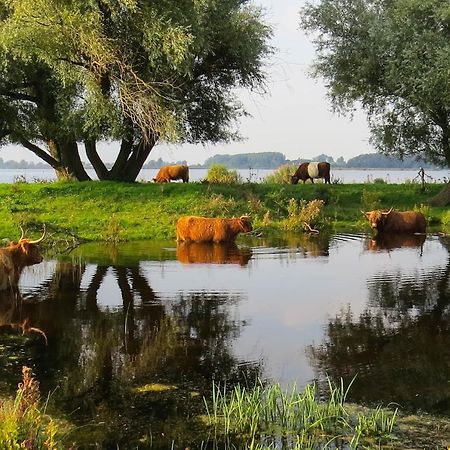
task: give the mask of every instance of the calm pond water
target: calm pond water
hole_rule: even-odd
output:
[[[15,392],[23,363],[32,366],[44,393],[51,392],[49,410],[66,416],[81,426],[76,439],[87,447],[95,440],[105,448],[131,448],[135,445],[168,448],[174,440],[180,449],[193,446],[200,435],[194,417],[203,409],[201,397],[210,395],[212,381],[251,383],[257,378],[301,387],[312,380],[325,390],[328,376],[337,382],[342,376],[347,382],[356,375],[349,400],[369,405],[397,402],[405,410],[422,410],[450,415],[450,239],[437,236],[407,237],[377,243],[364,235],[339,234],[331,236],[289,236],[282,240],[242,239],[237,246],[203,245],[178,245],[174,242],[133,242],[114,247],[90,243],[25,270],[20,282],[21,302],[2,292],[0,299],[0,392]],[[16,327],[26,319],[33,328],[24,333]]]

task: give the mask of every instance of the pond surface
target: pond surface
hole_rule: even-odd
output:
[[[25,270],[20,281],[21,300],[4,293],[0,294],[0,393],[14,393],[23,364],[31,365],[44,393],[51,392],[49,408],[81,425],[77,440],[87,445],[99,441],[104,449],[137,445],[168,449],[173,441],[183,449],[201,436],[194,417],[203,410],[202,396],[210,396],[212,381],[252,383],[257,379],[302,387],[313,380],[325,391],[328,379],[349,381],[357,375],[350,391],[350,401],[372,405],[397,402],[403,410],[423,410],[450,416],[450,240],[439,236],[404,237],[377,242],[366,236],[341,234],[330,236],[291,236],[281,240],[240,240],[237,246],[203,245],[176,245],[175,241],[128,243],[113,248],[91,243]]]

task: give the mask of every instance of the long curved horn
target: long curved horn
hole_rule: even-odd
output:
[[[388,212],[380,212],[384,215],[387,215],[391,213],[393,209],[393,208],[392,206]]]
[[[44,223],[43,228],[43,234],[39,239],[31,241],[28,242],[31,244],[36,244],[40,242],[45,238],[46,234],[46,227]]]
[[[21,231],[21,238],[20,236],[19,241],[23,239],[24,235],[25,234],[23,229],[22,226],[19,225],[19,227]]]
[[[364,211],[362,210],[361,210],[359,211],[364,215],[368,214]]]

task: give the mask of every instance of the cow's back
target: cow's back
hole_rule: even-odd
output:
[[[385,222],[383,232],[409,233],[425,233],[427,224],[425,216],[420,212],[412,211],[408,211],[400,212],[394,211],[396,212],[391,212],[388,218]]]

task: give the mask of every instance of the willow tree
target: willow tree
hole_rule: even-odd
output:
[[[59,177],[83,180],[89,179],[80,158],[79,145],[84,144],[87,156],[100,179],[134,181],[155,144],[161,141],[199,143],[226,141],[236,138],[235,123],[245,112],[234,93],[236,87],[263,91],[265,76],[263,69],[264,60],[272,52],[268,42],[272,30],[263,22],[261,10],[249,4],[248,0],[157,0],[0,0],[0,145],[10,143],[25,147],[52,166]],[[97,153],[97,143],[102,140],[120,141],[120,149],[112,167],[108,168]]]
[[[321,0],[317,3],[309,4],[301,11],[301,27],[312,33],[318,54],[313,71],[314,75],[325,78],[329,95],[336,110],[343,112],[352,111],[356,104],[361,104],[368,114],[372,142],[383,153],[398,156],[413,155],[446,167],[450,166],[450,3],[438,0]],[[450,203],[450,184],[436,200],[440,203]]]

